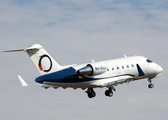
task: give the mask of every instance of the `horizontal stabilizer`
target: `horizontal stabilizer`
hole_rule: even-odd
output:
[[[2,51],[3,52],[17,52],[24,51],[24,49],[20,49],[18,50],[14,50]]]
[[[3,51],[4,52],[17,52],[22,51],[27,53],[36,67],[40,73],[42,75],[43,75],[55,72],[56,71],[62,70],[63,68],[63,67],[58,64],[48,53],[42,46],[38,44],[35,44],[25,49],[20,49]],[[63,69],[70,67],[75,66],[73,65],[69,65],[67,66],[63,66],[66,68]],[[21,79],[20,76],[19,78]],[[23,81],[22,79],[21,81]]]
[[[20,75],[18,75],[18,77],[23,87],[24,86],[28,86],[28,84],[24,81]]]

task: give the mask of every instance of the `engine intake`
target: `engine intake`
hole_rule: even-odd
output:
[[[103,62],[99,63],[95,63],[89,64],[86,66],[78,70],[77,73],[83,76],[93,76],[102,74],[106,72],[107,70],[107,65]]]

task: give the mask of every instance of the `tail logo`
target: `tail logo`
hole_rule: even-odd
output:
[[[43,70],[45,72],[49,72],[52,68],[52,62],[51,58],[47,55],[45,55],[47,54],[43,55],[40,57],[39,64],[38,65],[40,70],[42,71]],[[47,58],[50,62],[50,66],[46,68],[45,63],[43,66],[42,61],[43,58]],[[47,64],[47,66],[48,66],[48,65]],[[47,68],[48,68],[48,69],[47,70]]]

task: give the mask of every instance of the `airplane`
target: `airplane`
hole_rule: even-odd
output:
[[[97,62],[96,63],[93,59],[92,62],[79,65],[74,64],[65,66],[60,66],[46,51],[40,44],[35,44],[26,49],[12,50],[3,52],[13,52],[22,51],[27,52],[27,53],[40,73],[42,75],[35,79],[36,82],[42,84],[41,88],[42,87],[46,89],[51,88],[58,89],[56,88],[61,87],[65,89],[67,88],[71,88],[75,89],[80,88],[83,90],[87,89],[86,92],[89,98],[92,98],[96,96],[96,94],[94,90],[96,88],[100,88],[107,87],[107,90],[105,91],[105,95],[109,97],[113,96],[113,91],[116,91],[115,86],[125,83],[129,83],[129,82],[143,79],[148,78],[149,83],[148,87],[153,88],[152,80],[157,77],[160,76],[162,71],[163,71],[162,67],[157,64],[153,62],[149,59],[145,57],[141,56],[132,56],[128,57],[124,55],[126,57],[122,58],[114,59]],[[23,79],[19,74],[18,77],[23,87],[24,86],[29,86]]]

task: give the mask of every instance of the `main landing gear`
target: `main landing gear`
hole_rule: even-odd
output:
[[[106,96],[112,97],[113,95],[113,91],[111,90],[106,90],[105,93]]]
[[[112,90],[116,91],[116,90],[113,86],[108,88],[110,89],[105,91],[105,95],[111,97],[113,96],[113,91]]]
[[[152,83],[152,78],[148,78],[148,80],[150,84],[149,83],[148,88],[151,88],[149,89],[154,88],[154,85]]]
[[[96,96],[96,94],[93,89],[94,88],[87,88],[89,89],[85,92],[87,93],[89,98],[92,98]]]
[[[109,89],[105,91],[105,95],[111,97],[113,96],[113,91],[116,91],[116,89],[112,86],[107,88],[109,88]],[[92,89],[94,88],[88,88],[86,92],[89,98],[92,98],[96,96],[96,94],[94,90]]]

